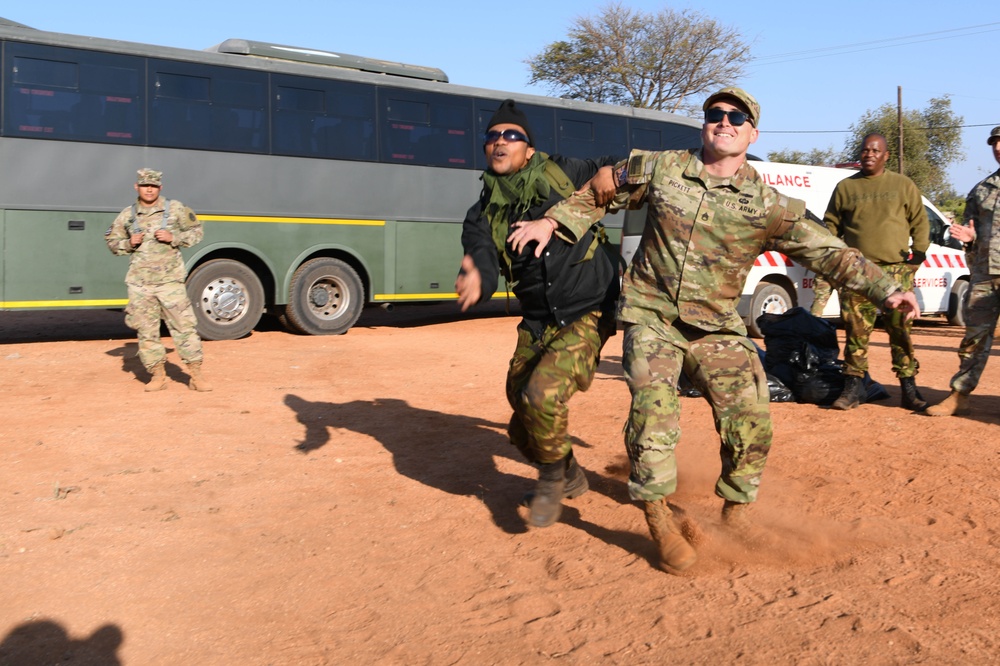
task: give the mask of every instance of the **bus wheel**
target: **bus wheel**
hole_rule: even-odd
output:
[[[310,335],[333,335],[346,333],[360,316],[364,303],[364,291],[362,282],[357,273],[346,263],[337,259],[321,257],[306,262],[296,270],[291,280],[288,303],[284,315],[293,328]]]
[[[950,325],[965,327],[964,310],[968,301],[969,291],[969,284],[967,280],[962,279],[954,281],[949,298],[949,304],[947,318]]]
[[[258,323],[264,310],[264,293],[262,285],[256,274],[243,263],[226,259],[215,259],[202,264],[193,270],[187,279],[187,291],[193,306],[198,323],[197,328],[200,335],[207,340],[224,340],[237,339],[248,335]]]
[[[761,283],[757,287],[751,300],[748,332],[751,337],[764,338],[757,324],[757,318],[763,314],[781,314],[794,307],[794,301],[786,289],[779,285],[768,283]]]

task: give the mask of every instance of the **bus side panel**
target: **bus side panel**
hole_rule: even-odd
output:
[[[394,226],[395,262],[388,262],[396,267],[391,282],[387,280],[384,293],[375,292],[375,301],[393,301],[453,299],[457,297],[453,286],[464,254],[461,242],[462,223],[442,222],[410,222],[398,221]]]
[[[128,268],[128,257],[115,257],[106,246],[105,233],[116,216],[108,213],[55,212],[6,210],[4,216],[3,307],[9,309],[67,307],[123,307],[126,301],[124,278]]]

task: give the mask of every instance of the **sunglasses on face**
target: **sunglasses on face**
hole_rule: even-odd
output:
[[[502,132],[494,130],[486,132],[484,139],[484,145],[488,145],[495,142],[501,137],[507,142],[513,142],[520,141],[528,143],[528,137],[523,133],[514,129],[507,129]]]
[[[737,110],[733,110],[727,111],[721,108],[714,107],[709,109],[705,113],[705,119],[707,123],[718,123],[722,121],[724,117],[728,117],[729,123],[735,127],[741,126],[750,119],[748,114]]]

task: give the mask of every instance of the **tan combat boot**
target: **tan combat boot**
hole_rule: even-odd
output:
[[[161,362],[150,369],[152,377],[145,387],[144,392],[153,392],[162,390],[167,388],[167,378],[165,370],[165,362]]]
[[[190,363],[187,367],[188,372],[190,375],[190,381],[188,387],[191,390],[202,392],[212,391],[212,387],[203,376],[201,370],[201,363]]]
[[[660,568],[669,573],[675,573],[685,570],[694,564],[697,558],[696,552],[683,535],[673,516],[665,498],[652,502],[648,501],[644,502],[644,510],[646,521],[652,537],[658,548]]]
[[[953,390],[950,395],[939,404],[929,407],[924,412],[930,416],[941,416],[964,415],[970,414],[971,410],[968,404],[968,396]]]

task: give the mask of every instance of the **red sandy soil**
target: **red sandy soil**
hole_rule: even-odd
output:
[[[622,428],[629,400],[621,369],[620,335],[610,342],[592,389],[571,401],[571,431],[592,491],[567,503],[558,525],[527,531],[516,506],[537,475],[507,442],[503,380],[518,321],[495,308],[463,318],[449,305],[366,311],[357,327],[339,337],[297,337],[270,326],[242,340],[206,343],[205,372],[216,388],[211,394],[186,390],[187,376],[172,352],[168,391],[147,394],[133,336],[116,312],[0,314],[0,664],[594,664],[997,664],[1000,651],[1000,498],[994,476],[1000,465],[1000,360],[992,359],[966,417],[935,419],[901,410],[884,333],[873,336],[872,372],[892,397],[845,413],[803,404],[772,404],[776,436],[755,514],[756,538],[743,539],[721,527],[713,485],[719,470],[718,443],[706,402],[684,397],[679,490],[672,498],[698,542],[699,562],[681,577],[659,572],[640,508],[627,497]],[[935,403],[946,395],[962,331],[931,318],[916,327],[923,394]]]

